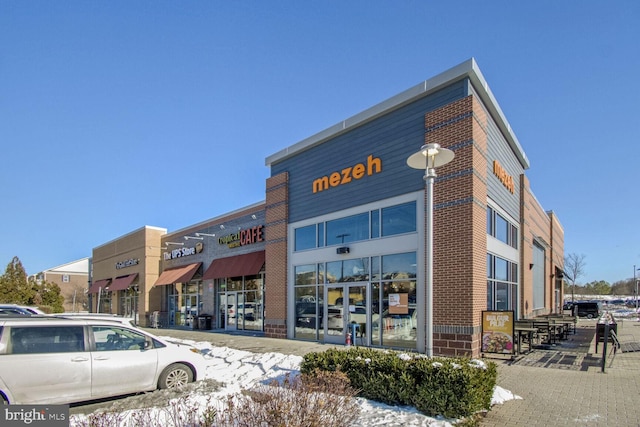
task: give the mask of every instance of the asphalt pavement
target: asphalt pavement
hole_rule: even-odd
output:
[[[494,406],[479,423],[482,427],[538,426],[640,426],[640,322],[634,319],[618,319],[617,332],[621,347],[614,352],[614,345],[609,342],[604,366],[602,360],[604,344],[600,342],[596,353],[595,333],[596,321],[589,319],[579,319],[575,334],[554,345],[534,349],[530,352],[508,360],[500,359],[490,359],[498,363],[498,378],[497,385],[520,397]],[[321,351],[331,348],[345,348],[331,344],[270,338],[266,338],[259,333],[231,333],[212,331],[169,329],[147,329],[157,335],[197,341],[207,341],[214,345],[260,353],[275,352],[302,356],[310,352]]]

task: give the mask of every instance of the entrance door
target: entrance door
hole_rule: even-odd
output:
[[[226,323],[225,330],[237,330],[237,308],[238,297],[237,292],[227,292],[226,297]]]
[[[324,319],[328,319],[324,323],[325,341],[330,343],[339,344],[346,344],[347,333],[351,334],[351,343],[361,345],[365,344],[362,333],[369,329],[370,319],[369,313],[370,309],[367,296],[368,288],[368,284],[351,284],[331,285],[326,287],[326,294],[324,298],[325,303],[323,308],[324,312]],[[356,336],[353,336],[353,325],[356,325]]]
[[[182,308],[184,319],[184,325],[186,326],[193,327],[193,323],[197,322],[198,308],[198,294],[185,294],[184,297],[184,303]]]

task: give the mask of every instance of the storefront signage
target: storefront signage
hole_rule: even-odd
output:
[[[354,180],[358,180],[366,176],[370,176],[382,172],[382,162],[380,158],[377,158],[369,154],[366,164],[361,163],[345,168],[340,171],[336,171],[327,176],[324,176],[313,181],[312,188],[313,193],[321,192],[330,188],[350,183]]]
[[[203,251],[203,243],[197,243],[195,247],[190,247],[175,249],[170,252],[163,252],[163,260],[168,260],[194,255]]]
[[[515,350],[514,345],[514,311],[482,311],[482,353],[512,354]]]
[[[115,263],[116,269],[122,269],[127,267],[134,266],[139,264],[139,259],[132,259],[134,258],[126,260]]]
[[[507,173],[507,172],[501,165],[497,160],[494,160],[493,165],[493,172],[498,178],[505,187],[513,194],[515,190],[514,180],[512,176]]]
[[[256,243],[264,241],[264,226],[260,225],[247,229],[241,230],[236,233],[221,237],[218,239],[218,243],[222,245],[226,245],[230,248],[238,247]]]
[[[408,299],[408,293],[400,293],[398,294],[389,294],[389,314],[409,314]]]

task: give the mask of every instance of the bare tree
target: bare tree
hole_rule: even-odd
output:
[[[564,260],[564,271],[568,280],[571,282],[572,302],[576,301],[575,300],[575,288],[576,282],[578,278],[584,275],[585,261],[586,256],[582,254],[571,253],[566,256]]]

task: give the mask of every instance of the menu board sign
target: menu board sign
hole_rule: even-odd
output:
[[[402,293],[400,294],[389,294],[389,314],[409,314],[408,299],[408,293]]]
[[[514,311],[482,311],[482,353],[513,354],[515,348],[514,343]]]

